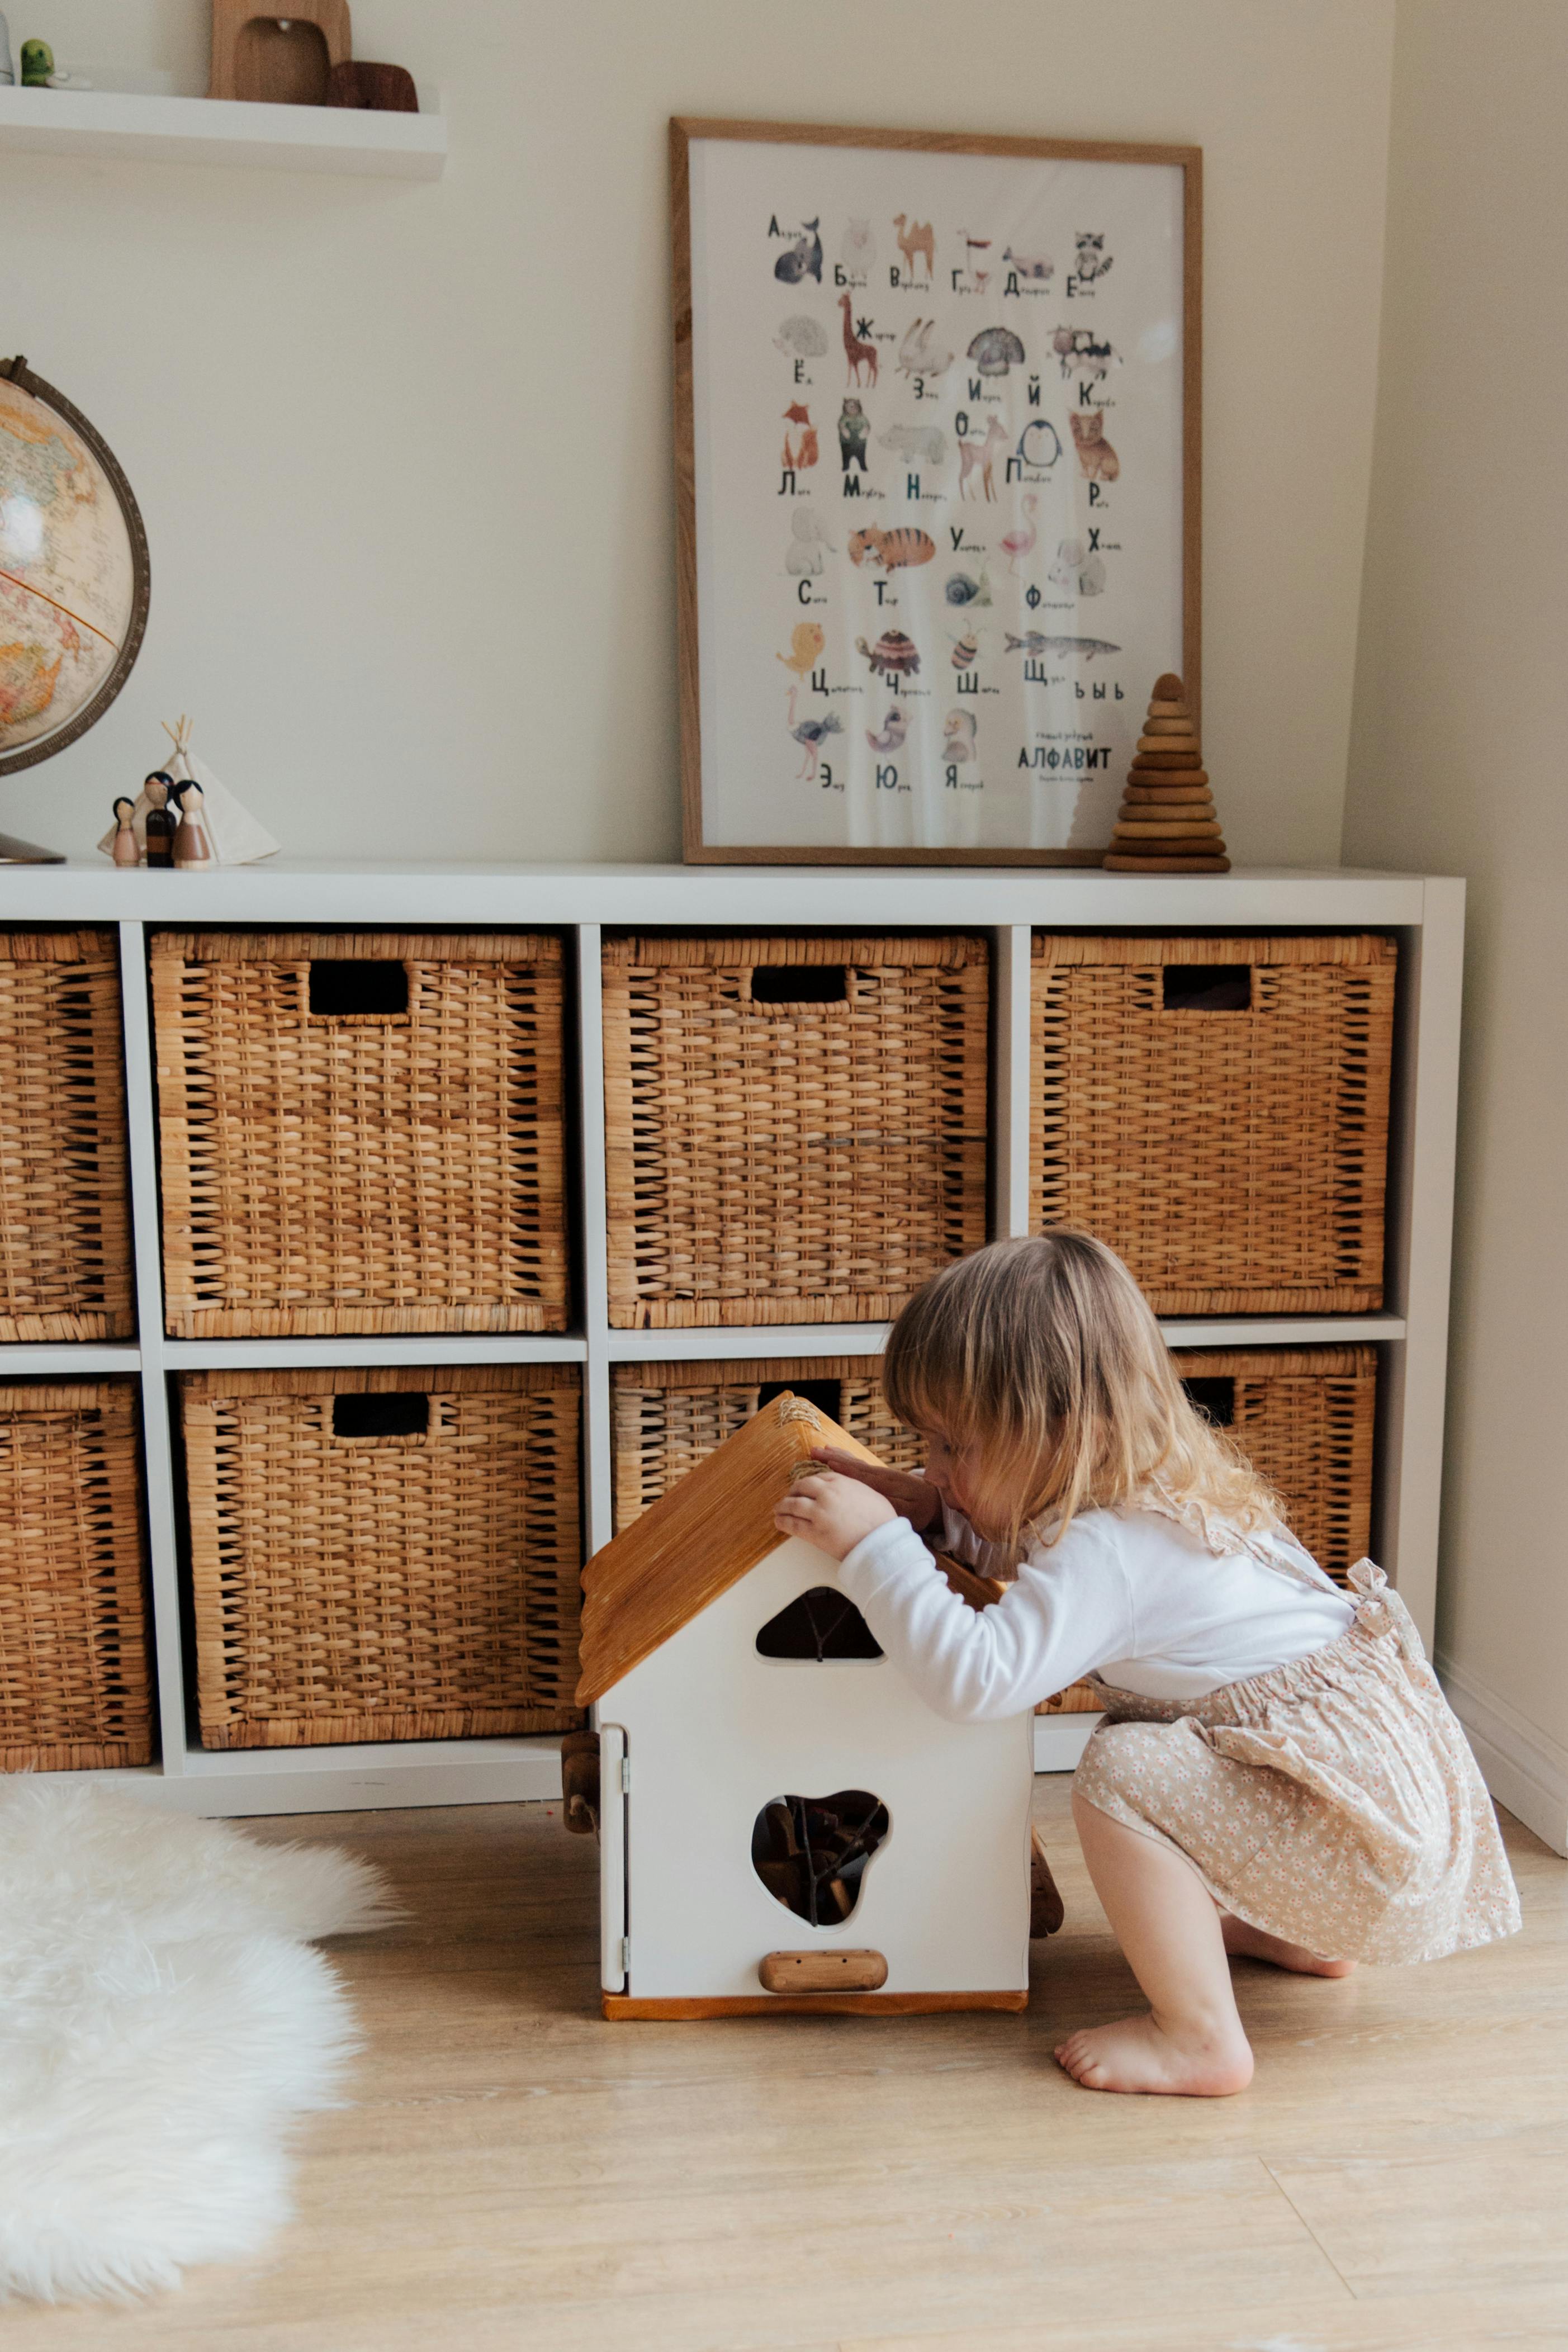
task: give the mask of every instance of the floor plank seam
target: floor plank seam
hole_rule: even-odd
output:
[[[1301,2209],[1297,2206],[1268,2159],[1260,2158],[1259,2161],[1273,2184],[1307,2232],[1344,2288],[1350,2298],[1358,2302],[1363,2300]]]

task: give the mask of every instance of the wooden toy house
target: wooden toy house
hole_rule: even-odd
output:
[[[1023,2008],[1027,2002],[1032,1717],[961,1726],[936,1715],[880,1648],[838,1582],[838,1563],[773,1526],[774,1506],[817,1444],[866,1452],[808,1401],[788,1393],[774,1400],[595,1557],[585,1572],[580,1703],[597,1706],[600,1747],[603,2009],[608,2017],[685,2017],[797,2010],[889,2011]],[[981,1579],[949,1573],[971,1606],[995,1597]]]

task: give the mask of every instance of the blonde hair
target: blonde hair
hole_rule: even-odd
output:
[[[1081,1510],[1142,1506],[1175,1516],[1219,1552],[1284,1520],[1281,1503],[1233,1444],[1188,1402],[1158,1324],[1127,1267],[1107,1246],[1084,1232],[1056,1227],[1041,1236],[998,1242],[947,1267],[926,1283],[900,1315],[890,1337],[883,1366],[883,1393],[900,1421],[976,1452],[976,1497],[990,1522],[984,1531],[1019,1552],[1027,1538],[1055,1543]]]

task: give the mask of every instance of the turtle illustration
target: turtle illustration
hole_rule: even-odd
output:
[[[891,679],[899,676],[913,676],[918,673],[921,666],[919,655],[912,640],[899,630],[889,630],[881,636],[874,646],[868,646],[863,636],[856,639],[857,649],[868,662],[873,671]]]
[[[1004,327],[993,327],[981,331],[968,345],[967,355],[982,375],[1006,376],[1010,365],[1023,365],[1026,355],[1022,341],[1012,331]]]

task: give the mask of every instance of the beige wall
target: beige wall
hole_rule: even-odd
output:
[[[0,787],[0,822],[82,850],[162,748],[161,718],[194,711],[198,746],[297,855],[618,858],[677,855],[664,126],[673,110],[1198,142],[1207,159],[1207,742],[1234,853],[1251,862],[1333,863],[1338,852],[1375,383],[1393,0],[977,0],[958,11],[940,0],[690,0],[674,8],[636,0],[356,0],[356,46],[442,88],[453,152],[437,186],[176,167],[0,158],[5,341],[85,408],[121,457],[143,506],[155,560],[152,628],[117,709],[78,748]],[[50,37],[63,63],[158,67],[186,90],[204,84],[205,0],[6,0],[13,31]],[[1504,352],[1476,352],[1478,403]]]
[[[1568,1822],[1568,1593],[1562,1503],[1568,1466],[1568,1021],[1564,1017],[1568,618],[1568,272],[1567,9],[1552,0],[1401,0],[1396,39],[1382,371],[1344,850],[1346,859],[1470,877],[1453,1375],[1439,1644],[1455,1671],[1460,1709],[1504,1746],[1518,1734],[1562,1780],[1557,1813]]]

